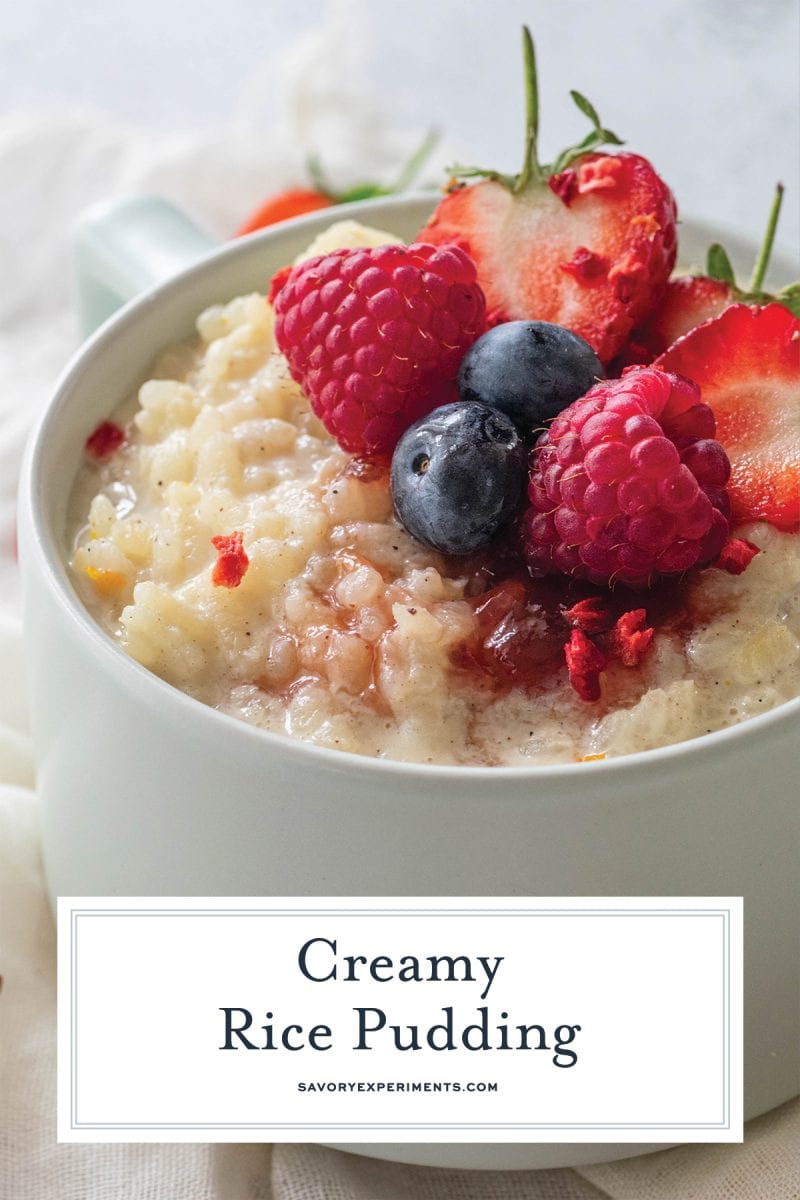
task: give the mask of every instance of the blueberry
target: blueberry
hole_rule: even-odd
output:
[[[593,350],[583,338],[560,326],[542,321],[512,321],[492,327],[474,343],[462,359],[458,380],[459,393],[462,399],[480,402],[504,412],[516,425],[524,439],[531,441],[534,433],[566,407],[587,392],[597,379],[604,378],[604,370]]]
[[[520,505],[527,473],[527,451],[512,421],[497,410],[475,402],[457,402],[437,408],[407,429],[395,449],[391,467],[391,488],[396,515],[407,531],[420,541],[447,555],[466,555],[490,540],[496,532],[512,519]]]

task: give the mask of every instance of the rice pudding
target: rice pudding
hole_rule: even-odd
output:
[[[107,460],[84,465],[72,499],[73,577],[87,606],[128,655],[198,700],[269,731],[360,754],[409,761],[489,766],[558,763],[627,754],[694,737],[743,720],[800,692],[800,564],[795,537],[762,523],[741,531],[762,550],[741,577],[711,568],[651,596],[615,596],[618,608],[647,605],[656,631],[650,651],[634,670],[614,660],[603,673],[601,699],[587,705],[570,685],[561,648],[570,629],[562,613],[590,592],[527,579],[496,554],[449,559],[414,540],[394,517],[387,471],[350,456],[324,431],[275,346],[272,309],[261,295],[249,295],[200,314],[196,340],[165,350],[153,365],[150,379],[113,416],[125,440]],[[334,227],[314,252],[347,243],[380,244],[392,239],[379,231]],[[234,532],[246,565],[237,586],[220,586],[220,562],[235,560]]]

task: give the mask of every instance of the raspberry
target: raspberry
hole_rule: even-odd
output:
[[[485,301],[472,260],[456,246],[409,245],[338,251],[306,261],[293,269],[274,295],[277,343],[317,416],[345,450],[373,459],[388,458],[405,429],[436,407],[456,399],[455,381],[464,352],[485,329]]]
[[[531,505],[523,519],[523,547],[532,575],[560,573],[602,584],[622,583],[634,587],[649,586],[657,577],[681,574],[697,564],[708,565],[718,557],[728,537],[730,508],[725,487],[730,469],[724,450],[714,439],[714,413],[700,401],[700,390],[690,381],[657,369],[629,369],[620,379],[601,382],[559,414],[534,447],[528,492]]]

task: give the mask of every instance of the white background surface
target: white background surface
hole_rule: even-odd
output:
[[[568,88],[578,88],[596,104],[605,123],[653,161],[673,188],[683,211],[737,225],[754,234],[762,229],[774,184],[780,178],[788,188],[781,242],[795,250],[798,242],[800,38],[800,5],[794,0],[410,0],[230,0],[215,4],[182,0],[29,0],[25,5],[6,2],[0,36],[0,110],[45,111],[63,118],[72,109],[99,111],[111,120],[159,131],[200,131],[263,138],[264,145],[310,135],[333,168],[346,169],[351,157],[341,125],[334,146],[326,143],[324,122],[305,123],[296,109],[287,129],[287,78],[307,99],[350,111],[354,141],[372,122],[397,137],[414,137],[434,122],[446,135],[436,168],[451,155],[508,170],[517,168],[521,145],[522,87],[518,29],[523,19],[531,25],[538,47],[543,108],[542,151],[549,157],[583,130],[583,120],[569,103]],[[330,25],[339,29],[337,51],[331,54]],[[299,56],[306,68],[299,82],[294,67]],[[264,186],[271,185],[265,148]]]

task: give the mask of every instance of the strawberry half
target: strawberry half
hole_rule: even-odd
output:
[[[537,161],[538,103],[534,49],[528,28],[522,30],[526,73],[527,125],[525,162],[519,176],[508,177],[474,168],[453,168],[457,177],[483,176],[480,182],[469,185],[455,183],[418,236],[420,242],[459,244],[478,265],[478,279],[486,296],[490,324],[519,319],[540,319],[564,326],[586,339],[605,364],[621,350],[633,328],[652,309],[673,267],[676,253],[676,206],[672,194],[647,160],[635,154],[594,152],[602,144],[621,144],[618,137],[602,126],[594,108],[579,92],[570,93],[577,106],[592,121],[592,131],[580,144],[562,153],[550,167]]]
[[[769,262],[781,207],[784,189],[779,182],[772,204],[765,234],[758,254],[749,286],[744,288],[738,285],[729,257],[722,246],[716,243],[708,248],[705,274],[678,276],[668,282],[661,298],[647,320],[634,331],[621,364],[648,362],[694,328],[718,315],[731,304],[738,302],[763,306],[774,301],[783,305],[800,317],[800,284],[790,284],[774,295],[764,292],[762,286]]]
[[[728,453],[732,474],[727,485],[734,521],[765,520],[783,530],[800,530],[800,320],[781,304],[773,303],[759,308],[739,303],[731,305],[719,316],[694,329],[657,358],[653,365],[689,378],[700,387],[703,401],[713,410],[717,424],[716,438]]]

